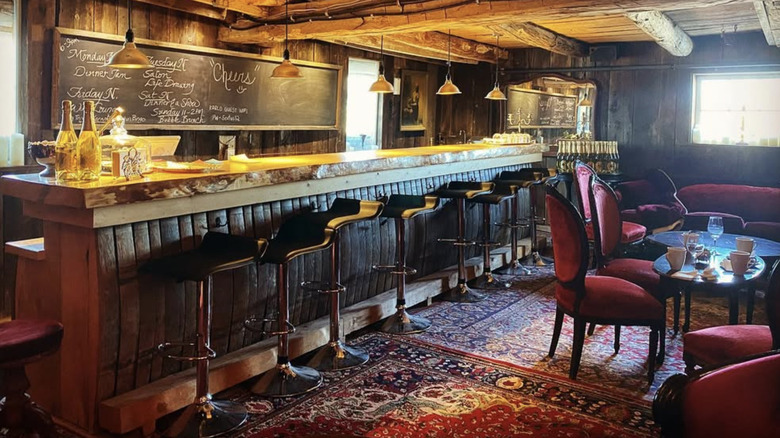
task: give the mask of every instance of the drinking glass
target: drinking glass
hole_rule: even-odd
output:
[[[717,240],[724,231],[723,218],[718,216],[710,216],[709,218],[707,231],[709,232],[713,240],[713,255],[717,253],[716,249],[716,244]]]

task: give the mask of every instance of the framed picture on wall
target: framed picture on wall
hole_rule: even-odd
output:
[[[402,70],[401,93],[401,110],[400,131],[421,131],[425,130],[427,106],[427,97],[428,75],[426,71]]]

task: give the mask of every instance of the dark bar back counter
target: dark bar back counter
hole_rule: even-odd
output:
[[[3,177],[2,193],[22,199],[25,215],[43,220],[43,237],[17,246],[16,317],[49,317],[61,321],[66,328],[59,355],[28,368],[35,385],[31,396],[55,415],[81,429],[94,432],[99,426],[113,433],[124,433],[140,427],[150,432],[155,419],[191,403],[195,388],[193,368],[157,355],[155,346],[164,341],[187,341],[195,331],[195,283],[176,283],[138,273],[138,266],[151,259],[195,248],[208,230],[269,239],[285,219],[299,212],[326,209],[335,197],[374,199],[394,193],[422,195],[452,180],[491,181],[503,170],[515,170],[541,160],[542,146],[453,145],[333,154],[273,157],[231,161],[218,170],[200,174],[156,172],[130,182],[105,176],[95,183],[59,185],[30,174]],[[271,266],[255,265],[215,275],[212,344],[218,358],[212,362],[211,389],[215,393],[271,369],[275,362],[275,339],[246,331],[242,324],[250,314],[272,319],[276,313],[275,276]],[[371,266],[392,264],[395,254],[395,231],[392,222],[373,220],[346,227],[342,234],[341,277],[347,288],[341,321],[345,335],[394,313],[393,276],[373,272]],[[293,357],[327,343],[327,300],[297,287],[302,281],[321,278],[328,269],[327,253],[302,256],[290,264],[290,294],[291,322],[300,328],[291,339],[290,352]],[[450,202],[434,212],[410,221],[408,243],[409,264],[418,268],[417,279],[455,264],[455,250],[436,239],[455,235],[455,208]],[[469,235],[478,234],[479,209],[468,210]],[[416,292],[410,286],[410,306],[438,292]],[[507,217],[508,207],[495,206],[494,218]],[[440,292],[450,288],[446,285],[434,288]]]

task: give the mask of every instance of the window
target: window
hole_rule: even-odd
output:
[[[15,99],[17,91],[16,82],[17,67],[16,62],[17,51],[16,40],[14,33],[14,19],[13,2],[10,1],[0,0],[0,59],[4,59],[4,64],[2,69],[0,69],[0,96],[6,96],[5,104],[0,106],[0,137],[8,137],[17,130],[16,121],[17,112]]]
[[[694,108],[692,132],[692,143],[737,145],[746,146],[780,146],[780,91],[780,72],[766,73],[734,74],[694,74]]]
[[[379,62],[370,60],[350,58],[348,65],[347,88],[346,135],[347,151],[373,149],[378,149],[380,145],[379,137],[381,136],[379,97],[378,93],[373,93],[368,91],[372,83],[376,81],[378,74]]]

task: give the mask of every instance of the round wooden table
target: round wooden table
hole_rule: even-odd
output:
[[[717,250],[719,255],[713,256],[709,266],[716,266],[717,278],[710,280],[706,280],[701,277],[684,276],[685,273],[691,273],[697,270],[692,263],[689,254],[685,264],[680,271],[672,270],[664,254],[654,261],[653,268],[661,277],[661,288],[675,288],[684,290],[685,310],[685,320],[681,330],[688,332],[690,324],[691,294],[694,289],[708,291],[722,291],[728,293],[729,299],[729,324],[737,324],[739,312],[738,307],[738,294],[741,289],[747,289],[748,293],[747,300],[746,321],[749,325],[752,321],[752,317],[755,292],[755,281],[764,273],[766,265],[764,261],[760,256],[756,256],[756,263],[743,275],[736,275],[729,271],[724,270],[720,265],[722,260],[732,250],[718,246]],[[675,332],[680,322],[675,321]]]

